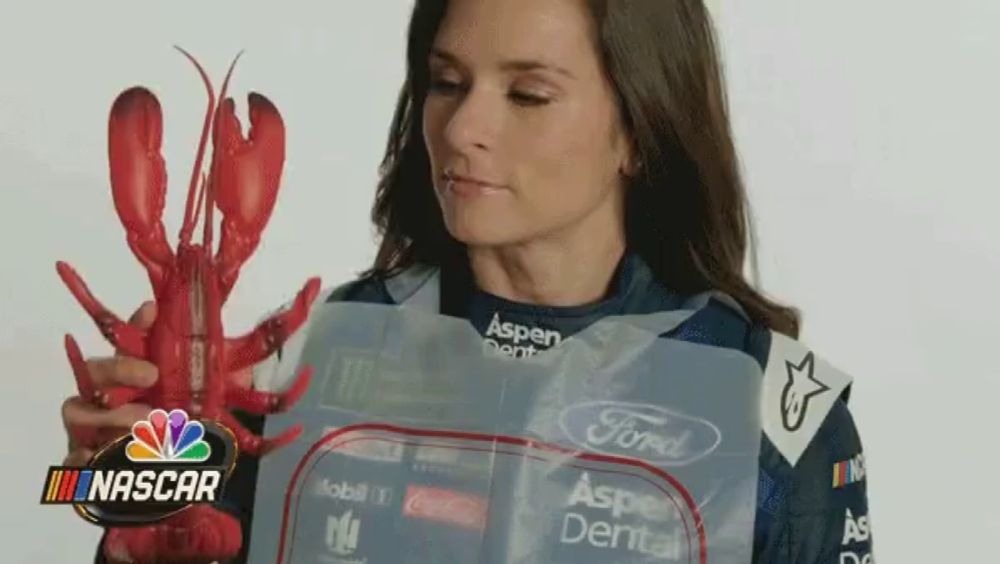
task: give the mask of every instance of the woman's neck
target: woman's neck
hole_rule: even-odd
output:
[[[573,306],[589,304],[603,299],[607,294],[616,269],[626,250],[624,231],[619,229],[611,233],[602,233],[596,236],[569,236],[562,234],[515,245],[468,248],[469,263],[476,285],[485,292],[516,302],[554,306]]]

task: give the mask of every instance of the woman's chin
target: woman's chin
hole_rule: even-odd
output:
[[[458,221],[446,221],[448,230],[452,237],[468,246],[490,247],[513,244],[525,238],[528,234],[514,228],[513,222],[505,222],[500,218],[492,218],[474,222],[468,217]]]
[[[512,242],[513,238],[506,235],[478,228],[476,229],[452,231],[452,236],[465,245],[471,247],[489,247],[502,246]]]

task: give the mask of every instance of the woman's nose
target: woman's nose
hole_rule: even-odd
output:
[[[460,151],[476,149],[485,150],[492,148],[495,142],[501,116],[501,109],[497,104],[490,92],[484,88],[472,88],[453,106],[454,110],[447,122],[445,130],[445,138],[456,150]]]

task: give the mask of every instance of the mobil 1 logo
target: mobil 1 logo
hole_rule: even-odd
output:
[[[354,481],[324,477],[315,482],[313,488],[313,494],[322,500],[374,507],[386,507],[393,503],[394,492],[392,487],[361,481]]]

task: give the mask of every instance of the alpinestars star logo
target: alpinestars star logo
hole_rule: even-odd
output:
[[[797,431],[805,420],[809,403],[812,398],[829,390],[828,386],[815,378],[814,373],[814,354],[810,351],[798,365],[786,360],[788,379],[781,396],[781,405],[783,424],[786,429],[791,432]]]

